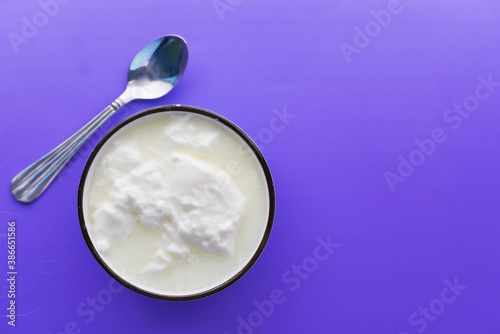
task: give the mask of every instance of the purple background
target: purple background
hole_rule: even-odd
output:
[[[44,16],[38,0],[4,0],[0,6],[0,92],[2,119],[0,126],[0,315],[0,333],[384,333],[499,333],[500,189],[500,87],[480,88],[481,102],[473,97],[481,77],[500,82],[500,2],[492,0],[462,1],[403,0],[397,7],[389,1],[266,1],[262,0],[178,1],[120,1],[74,0],[51,8],[53,16]],[[126,289],[119,291],[89,252],[80,230],[76,208],[77,186],[87,157],[104,130],[93,137],[40,199],[28,206],[15,201],[10,192],[10,178],[84,125],[124,90],[129,62],[142,47],[163,34],[179,34],[189,42],[190,59],[184,77],[172,92],[160,100],[132,102],[105,125],[106,130],[130,114],[151,106],[179,103],[206,108],[230,118],[257,141],[270,165],[276,185],[277,213],[270,241],[254,267],[239,282],[212,297],[188,302],[169,302],[152,299]],[[17,221],[17,327],[7,325],[7,258],[6,233],[8,220]],[[465,101],[473,111],[459,125],[448,109]],[[253,301],[261,302],[281,291],[282,297],[262,314]],[[421,163],[403,177],[395,178],[402,160]],[[328,257],[319,247],[318,238],[339,244]],[[277,113],[290,115],[283,127],[270,129]],[[441,143],[430,144],[428,140],[436,128],[442,129]],[[425,141],[429,156],[419,154],[416,140]],[[34,32],[22,28],[35,20],[41,26]],[[25,40],[20,44],[11,41],[15,33]],[[388,20],[388,5],[395,13]],[[358,33],[366,28],[372,37]],[[294,265],[307,268],[293,272]],[[374,14],[384,23],[374,23]],[[95,310],[89,305],[96,298]]]

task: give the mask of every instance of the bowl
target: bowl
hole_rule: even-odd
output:
[[[91,253],[106,272],[123,285],[146,296],[167,300],[189,300],[209,296],[228,287],[242,277],[258,259],[270,237],[275,211],[275,195],[272,177],[264,157],[250,137],[231,121],[211,111],[193,106],[169,105],[144,110],[117,124],[99,141],[85,165],[78,189],[78,213],[83,236]]]

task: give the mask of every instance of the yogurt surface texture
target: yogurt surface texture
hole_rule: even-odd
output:
[[[196,294],[216,287],[233,277],[249,262],[259,248],[268,224],[270,207],[269,190],[263,167],[246,142],[234,131],[214,118],[190,112],[173,111],[149,114],[128,124],[112,136],[98,152],[88,172],[83,193],[83,214],[88,235],[97,253],[109,268],[124,280],[145,291],[164,296],[179,296]]]

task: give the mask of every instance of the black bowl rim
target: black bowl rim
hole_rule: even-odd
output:
[[[83,236],[88,247],[94,257],[107,273],[127,288],[150,297],[163,300],[184,301],[203,298],[216,293],[230,286],[242,277],[256,262],[262,253],[269,239],[274,222],[275,212],[275,191],[273,181],[269,167],[263,155],[251,138],[240,128],[235,124],[222,116],[209,110],[197,107],[186,105],[175,104],[155,107],[144,110],[129,117],[119,123],[109,130],[97,144],[91,153],[84,168],[78,189],[78,214]],[[83,207],[83,200],[84,188],[87,177],[92,164],[103,145],[117,132],[124,127],[132,122],[147,116],[166,112],[189,112],[205,116],[213,119],[223,124],[242,138],[251,149],[258,160],[262,168],[265,175],[268,187],[269,201],[269,210],[268,219],[265,231],[259,246],[250,260],[242,269],[230,278],[222,283],[207,290],[196,293],[185,295],[168,295],[157,293],[143,289],[127,281],[110,268],[100,256],[93,244],[86,228]]]

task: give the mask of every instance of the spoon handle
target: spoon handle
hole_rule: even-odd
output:
[[[18,201],[26,203],[30,203],[40,196],[43,192],[55,178],[69,160],[93,133],[112,115],[122,107],[127,102],[122,99],[123,94],[113,102],[77,132],[50,152],[29,166],[12,179],[11,186],[11,192]]]

